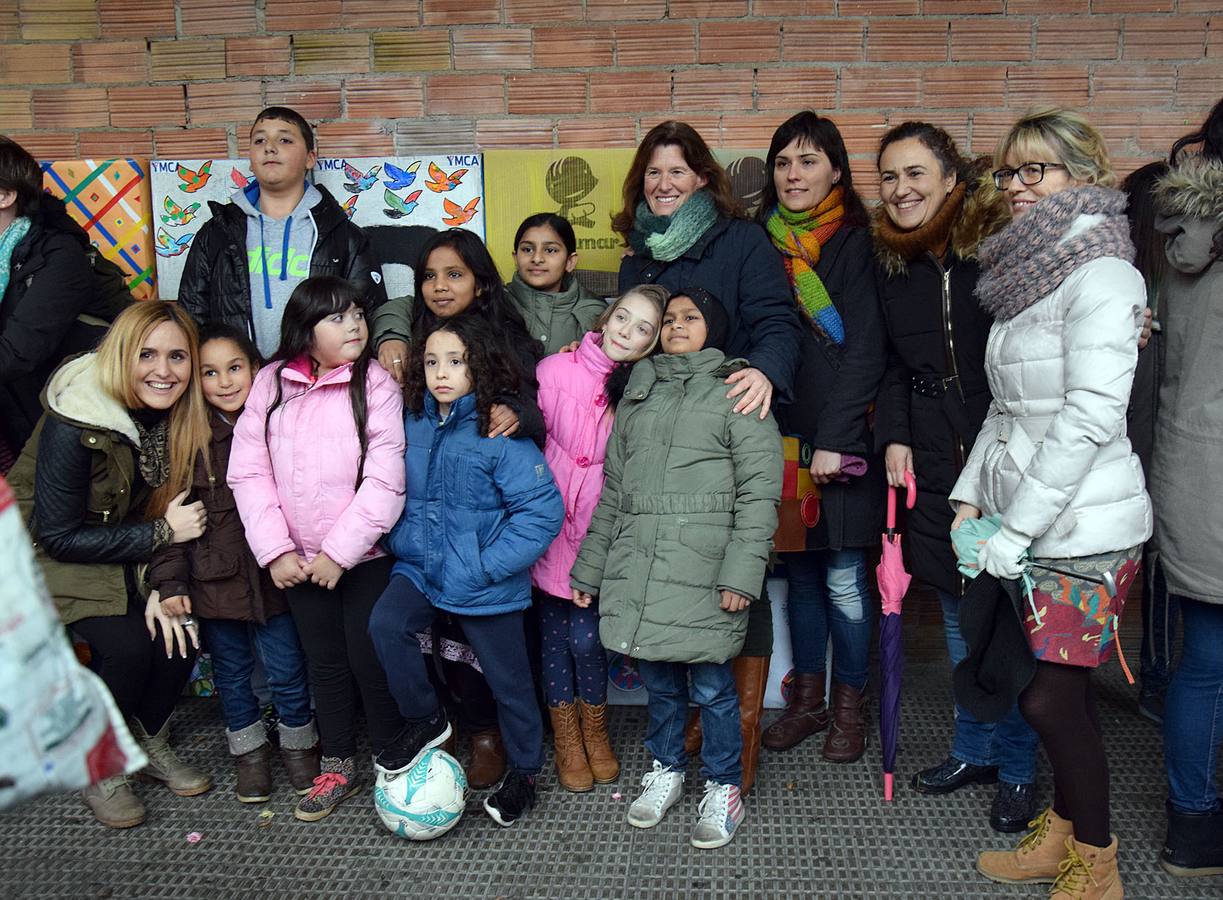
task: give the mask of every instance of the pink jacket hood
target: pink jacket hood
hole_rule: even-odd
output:
[[[564,501],[565,518],[558,536],[532,568],[532,580],[536,587],[554,596],[567,598],[571,595],[570,572],[598,502],[603,487],[605,449],[613,422],[613,412],[606,397],[605,386],[615,364],[601,349],[602,333],[588,332],[575,352],[554,354],[543,359],[536,368],[539,385],[538,400],[547,431],[544,454]]]
[[[234,432],[228,475],[250,547],[260,565],[265,567],[285,552],[296,551],[309,561],[321,551],[345,569],[384,554],[377,542],[395,523],[404,506],[405,481],[402,397],[396,383],[375,361],[369,364],[366,380],[368,446],[360,489],[355,489],[360,451],[348,392],[353,366],[347,364],[314,381],[304,367],[273,362],[260,370]],[[266,413],[274,398],[277,376],[282,384],[282,402],[273,415],[264,441]]]

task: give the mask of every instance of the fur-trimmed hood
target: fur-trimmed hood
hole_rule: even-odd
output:
[[[101,388],[98,378],[97,353],[86,353],[63,364],[52,376],[46,389],[45,402],[48,410],[60,418],[78,426],[113,431],[123,435],[136,447],[140,446],[139,432],[128,410]]]
[[[1158,181],[1155,188],[1156,201],[1161,212],[1167,215],[1179,215],[1216,222],[1223,221],[1223,160],[1208,159],[1197,153],[1183,158]]]
[[[1010,212],[1004,195],[995,188],[989,168],[992,163],[988,157],[981,157],[973,162],[965,198],[959,215],[950,232],[950,248],[955,256],[961,259],[975,259],[980,242],[999,231],[1011,222]],[[880,233],[882,223],[888,219],[886,211],[881,205],[875,209],[872,218],[872,232],[877,260],[889,278],[907,272],[908,261],[897,251],[884,242]]]

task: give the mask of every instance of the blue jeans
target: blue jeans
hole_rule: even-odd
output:
[[[645,744],[655,759],[676,771],[685,771],[688,759],[684,746],[684,731],[688,710],[689,695],[688,676],[692,679],[691,699],[701,708],[702,748],[701,774],[707,781],[742,786],[742,737],[740,727],[739,704],[730,663],[687,663],[637,660],[638,671],[648,692],[649,723]]]
[[[955,733],[951,756],[962,762],[978,766],[998,766],[1000,781],[1012,784],[1027,784],[1035,781],[1036,755],[1038,737],[1023,717],[1016,704],[997,724],[978,721],[966,710],[957,705],[955,709]],[[967,647],[959,628],[959,600],[953,595],[938,590],[942,606],[946,643],[953,667],[967,656]]]
[[[867,586],[866,551],[859,549],[809,551],[782,554],[788,573],[788,616],[795,672],[806,674],[824,673],[828,641],[831,634],[833,653],[832,680],[861,691],[867,682],[869,645],[871,636],[870,601]]]
[[[201,619],[202,635],[213,662],[215,685],[220,695],[227,730],[237,732],[261,720],[261,708],[250,683],[257,654],[263,665],[276,710],[286,727],[300,727],[312,720],[305,656],[291,614],[284,613],[272,617],[263,624],[242,621],[215,619]]]
[[[1223,740],[1223,605],[1211,604],[1181,596],[1179,600],[1184,625],[1181,661],[1171,679],[1166,697],[1164,716],[1165,761],[1169,783],[1169,799],[1178,812],[1205,813],[1219,811],[1221,802],[1215,779],[1216,766]]]

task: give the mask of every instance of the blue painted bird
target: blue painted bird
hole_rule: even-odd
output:
[[[384,183],[389,191],[403,190],[411,186],[416,178],[416,174],[420,166],[419,159],[404,169],[398,167],[388,162],[384,163],[384,174],[389,177],[384,179]]]
[[[350,164],[345,162],[343,169],[345,176],[350,180],[344,184],[344,189],[354,194],[366,191],[377,183],[379,174],[382,168],[381,164],[376,165],[364,174]]]
[[[195,233],[184,234],[178,237],[171,235],[163,226],[158,228],[156,235],[156,244],[155,250],[158,256],[169,257],[177,256],[185,253]]]
[[[383,212],[388,218],[397,219],[410,215],[418,205],[418,201],[422,191],[418,190],[401,199],[388,188],[384,193],[384,201],[386,205]]]

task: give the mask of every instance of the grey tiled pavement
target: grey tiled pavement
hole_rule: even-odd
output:
[[[686,843],[699,799],[694,765],[686,795],[657,829],[640,832],[622,820],[648,761],[640,740],[645,720],[642,709],[614,708],[610,715],[613,742],[625,767],[620,783],[577,796],[559,790],[549,769],[541,779],[541,806],[518,826],[501,830],[482,811],[483,792],[473,792],[464,818],[452,833],[431,843],[409,844],[384,832],[373,813],[368,789],[318,824],[296,822],[282,772],[277,768],[279,791],[266,807],[276,814],[267,828],[257,827],[260,808],[235,802],[218,707],[213,700],[186,700],[175,723],[175,740],[187,759],[216,773],[215,789],[201,798],[182,799],[155,785],[137,786],[149,805],[149,820],[140,828],[115,833],[97,825],[75,796],[48,797],[0,816],[0,898],[247,898],[251,897],[574,898],[928,898],[1045,897],[1046,887],[998,887],[982,880],[971,867],[977,849],[1008,847],[1010,840],[989,830],[987,819],[993,788],[975,787],[946,798],[922,798],[907,787],[911,773],[945,754],[951,721],[948,671],[939,660],[937,629],[924,627],[921,634],[908,627],[912,658],[906,676],[896,801],[882,802],[875,735],[863,761],[848,766],[822,762],[817,738],[782,756],[765,752],[744,828],[731,845],[719,851],[697,851]],[[1164,827],[1161,747],[1156,727],[1134,713],[1135,692],[1111,663],[1097,680],[1113,774],[1114,828],[1120,837],[1127,898],[1223,898],[1223,879],[1172,879],[1155,862]],[[1046,800],[1050,792],[1048,769],[1042,766],[1039,785]],[[191,830],[204,835],[194,846],[185,840]]]

